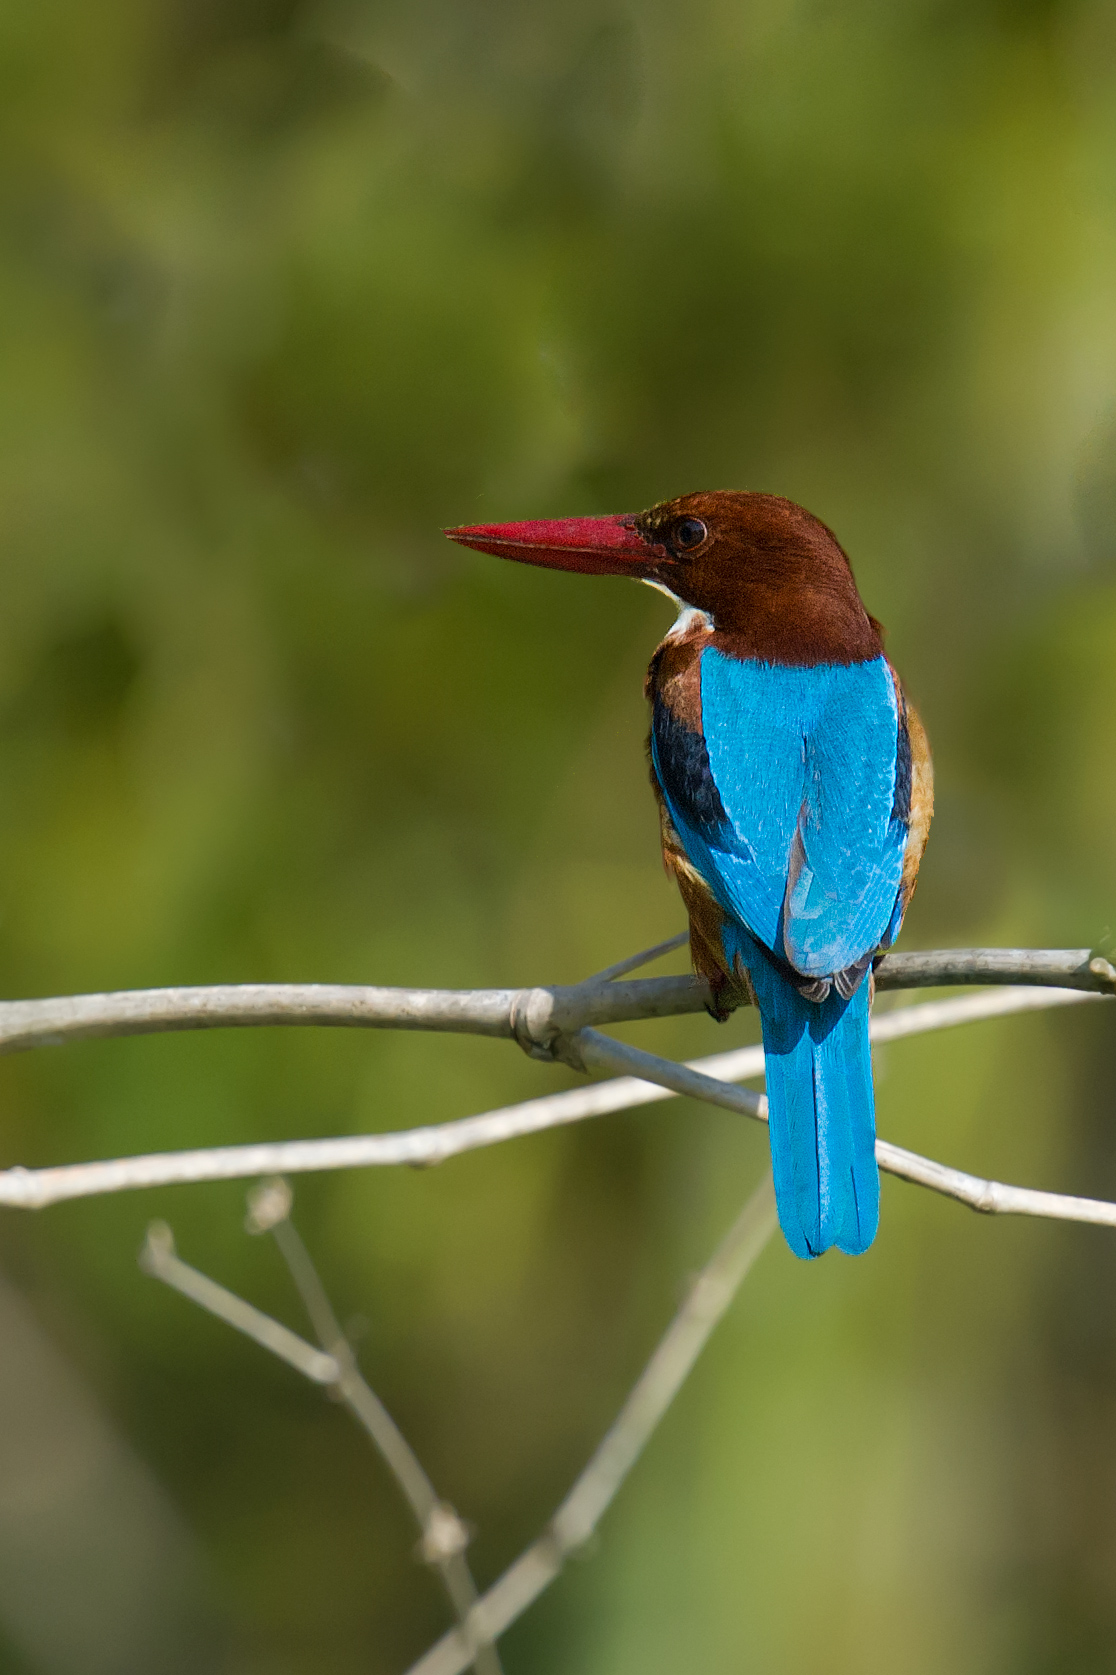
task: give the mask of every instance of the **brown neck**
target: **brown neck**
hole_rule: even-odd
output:
[[[807,666],[825,663],[849,664],[867,661],[882,654],[879,626],[867,615],[849,576],[845,586],[769,584],[757,577],[756,582],[734,588],[731,597],[718,601],[712,612],[717,641],[731,655],[779,664]]]
[[[634,521],[657,558],[648,573],[712,619],[717,641],[734,656],[807,667],[823,663],[854,664],[881,656],[881,630],[863,608],[848,559],[832,531],[804,508],[780,496],[741,491],[703,491],[660,504]]]

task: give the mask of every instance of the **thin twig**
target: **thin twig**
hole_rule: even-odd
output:
[[[8,1052],[66,1041],[208,1028],[283,1025],[398,1028],[471,1033],[546,1044],[556,1036],[580,1027],[698,1012],[711,1000],[705,981],[688,975],[625,981],[598,978],[580,984],[519,990],[430,990],[335,985],[257,984],[130,991],[0,1003],[0,1051]],[[885,955],[876,968],[877,990],[956,984],[1036,984],[1116,994],[1116,969],[1087,950],[974,949]]]
[[[464,1622],[477,1599],[477,1589],[465,1553],[471,1535],[453,1505],[439,1497],[423,1466],[394,1419],[364,1377],[307,1248],[290,1217],[292,1194],[286,1181],[280,1178],[263,1182],[249,1196],[249,1231],[271,1232],[306,1309],[321,1346],[338,1364],[335,1391],[370,1437],[407,1501],[420,1531],[422,1558],[438,1571],[458,1621]],[[502,1675],[501,1662],[493,1644],[477,1644],[474,1664],[477,1675]]]
[[[407,1500],[420,1528],[422,1557],[439,1571],[457,1618],[464,1624],[478,1595],[463,1553],[470,1535],[453,1507],[439,1499],[422,1466],[384,1406],[361,1375],[304,1245],[284,1213],[272,1223],[266,1199],[274,1206],[282,1194],[283,1183],[269,1181],[255,1197],[262,1207],[252,1212],[249,1224],[253,1231],[273,1230],[323,1345],[320,1350],[175,1255],[173,1235],[166,1223],[152,1223],[138,1261],[145,1272],[159,1279],[280,1358],[313,1382],[331,1387],[370,1436]],[[478,1643],[471,1659],[478,1675],[503,1675],[494,1645]]]
[[[437,1164],[461,1153],[609,1113],[670,1098],[676,1091],[658,1081],[628,1075],[446,1123],[392,1133],[246,1145],[144,1155],[31,1170],[16,1167],[0,1172],[0,1206],[35,1210],[65,1200],[165,1185],[366,1167]],[[872,1019],[872,1040],[878,1043],[962,1023],[1018,1012],[1100,1002],[1105,997],[1085,991],[1027,987],[991,991],[900,1008]],[[761,1047],[749,1047],[692,1061],[689,1068],[726,1082],[762,1076],[763,1054]]]
[[[763,1050],[751,1047],[684,1066],[620,1043],[587,1026],[591,1022],[686,1011],[700,986],[675,978],[626,983],[613,981],[667,949],[661,944],[572,989],[435,994],[429,991],[332,991],[364,998],[345,1015],[266,1016],[263,1001],[253,1015],[152,1021],[153,1012],[102,1028],[89,1009],[69,1033],[124,1033],[226,1022],[369,1022],[511,1035],[538,1057],[562,1057],[579,1068],[622,1072],[614,1081],[411,1133],[171,1154],[50,1170],[0,1172],[0,1201],[27,1205],[163,1182],[225,1178],[242,1173],[438,1160],[453,1153],[678,1093],[766,1121],[766,1099],[729,1081],[763,1073]],[[568,1553],[588,1539],[640,1454],[776,1222],[769,1176],[693,1288],[607,1436],[539,1538],[479,1600],[463,1559],[463,1527],[452,1509],[443,1506],[392,1419],[361,1376],[304,1246],[283,1212],[270,1222],[322,1342],[320,1351],[178,1260],[168,1229],[154,1226],[141,1260],[146,1268],[317,1381],[333,1385],[380,1448],[423,1529],[425,1555],[439,1565],[461,1623],[415,1664],[408,1675],[458,1675],[473,1663],[479,1672],[498,1671],[494,1641],[557,1576]],[[945,955],[890,956],[877,970],[877,989],[899,988],[939,982],[1023,985],[1023,989],[905,1007],[872,1020],[872,1038],[877,1042],[1010,1012],[1098,1000],[1116,993],[1116,971],[1086,951],[967,950]],[[1027,1214],[1116,1226],[1116,1205],[989,1182],[879,1140],[876,1153],[881,1168],[988,1213]],[[5,1034],[4,1006],[0,1006],[0,1048],[46,1039],[22,1018],[23,1038]],[[368,995],[391,996],[395,1017],[369,1016]],[[149,996],[78,997],[91,1001],[150,1000]],[[493,1000],[507,1001],[506,1027]],[[7,1003],[16,1008],[56,1006],[46,1003]]]
[[[712,1259],[698,1276],[615,1421],[541,1535],[479,1600],[463,1626],[447,1634],[408,1670],[408,1675],[458,1675],[469,1666],[478,1636],[494,1640],[518,1618],[558,1575],[567,1556],[590,1537],[675,1397],[696,1360],[776,1226],[773,1186],[769,1174],[749,1200]]]
[[[1016,1214],[1116,1227],[1116,1203],[1028,1189],[978,1177],[903,1149],[883,1140],[876,1140],[876,1156],[879,1169],[990,1214]],[[767,1121],[767,1099],[605,1036],[593,1030],[582,1030],[569,1039],[570,1048],[587,1068],[635,1074],[649,1081],[656,1081],[675,1092],[761,1120]]]
[[[149,1226],[145,1243],[140,1253],[139,1264],[144,1271],[167,1284],[260,1345],[317,1384],[336,1386],[341,1369],[335,1357],[316,1348],[288,1329],[177,1257],[171,1230],[164,1222],[154,1222]]]
[[[1116,1227],[1116,1203],[1020,1187],[976,1176],[933,1161],[883,1140],[876,1140],[876,1154],[879,1168],[883,1171],[961,1202],[979,1212],[997,1215],[1018,1215]]]
[[[687,944],[690,940],[690,932],[686,930],[596,972],[585,981],[590,984],[616,980]]]

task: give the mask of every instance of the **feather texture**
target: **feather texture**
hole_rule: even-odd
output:
[[[876,1235],[879,1213],[879,1180],[875,1157],[874,1105],[868,1024],[869,989],[863,982],[847,999],[834,990],[820,1003],[805,999],[740,928],[730,923],[725,932],[726,949],[740,954],[750,973],[763,1025],[771,1152],[780,1224],[789,1245],[800,1258],[815,1257],[834,1245],[851,1256],[865,1252]]]
[[[780,1219],[789,1243],[800,1256],[816,1256],[832,1245],[856,1254],[871,1244],[879,1215],[866,978],[874,955],[897,936],[915,884],[933,810],[933,775],[925,733],[883,651],[882,629],[861,602],[847,556],[826,524],[781,496],[730,490],[687,494],[640,514],[455,529],[447,533],[468,546],[562,569],[634,576],[666,592],[684,608],[652,660],[646,689],[653,708],[650,747],[653,783],[660,809],[663,857],[688,909],[693,963],[711,984],[710,1012],[723,1019],[746,998],[759,1007],[765,1041],[772,1155]]]
[[[708,882],[722,908],[804,976],[824,977],[846,968],[880,946],[892,918],[902,874],[907,825],[896,811],[901,770],[900,719],[891,671],[883,657],[861,664],[787,668],[731,658],[710,645],[700,652],[702,735],[679,725],[665,701],[655,704],[651,758],[673,821],[689,857]]]
[[[873,953],[894,936],[906,902],[903,873],[911,795],[911,758],[906,709],[889,665],[882,656],[859,663],[782,667],[721,652],[712,631],[695,651],[700,685],[700,732],[681,723],[664,695],[655,694],[651,747],[653,768],[678,845],[721,911],[721,940],[726,971],[746,973],[761,1014],[765,1048],[772,1156],[781,1226],[793,1251],[810,1258],[833,1246],[856,1255],[875,1237],[879,1206],[866,975]]]

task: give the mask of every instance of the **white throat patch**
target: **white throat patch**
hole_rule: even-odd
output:
[[[692,628],[706,628],[711,630],[715,627],[712,617],[706,612],[686,604],[666,586],[657,580],[642,578],[644,584],[658,591],[673,602],[678,610],[678,615],[665,636],[666,641],[677,640]]]
[[[682,606],[676,619],[664,639],[670,641],[678,641],[691,629],[712,630],[713,621],[709,614],[691,606]]]

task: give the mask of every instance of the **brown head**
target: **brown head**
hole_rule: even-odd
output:
[[[596,574],[620,574],[656,584],[711,617],[716,632],[735,655],[779,663],[860,662],[881,654],[880,629],[861,604],[847,557],[829,528],[801,507],[783,497],[738,491],[712,491],[688,494],[635,515],[465,527],[445,531],[450,538],[477,549],[529,563]]]

